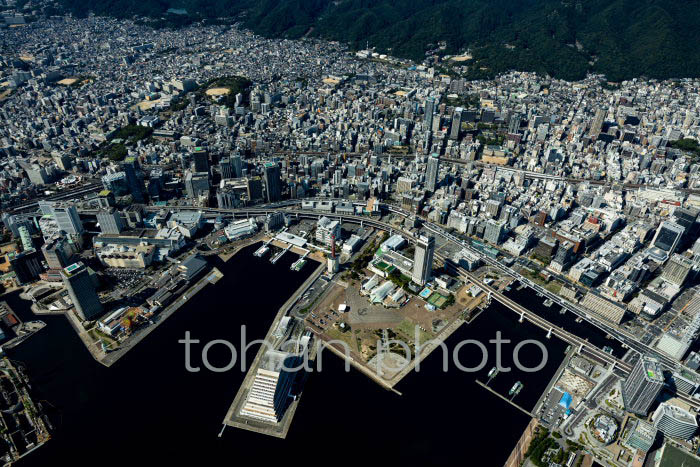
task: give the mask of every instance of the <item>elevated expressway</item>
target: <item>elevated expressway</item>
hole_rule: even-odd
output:
[[[432,233],[479,256],[484,263],[497,268],[506,275],[510,276],[605,332],[629,348],[641,354],[655,357],[667,368],[677,370],[683,367],[680,363],[651,347],[638,341],[636,337],[593,315],[585,309],[542,287],[496,260],[474,249],[465,241],[457,238],[433,223],[423,221],[423,227]],[[317,219],[323,216],[341,221],[372,227],[383,231],[400,233],[411,241],[415,241],[413,234],[371,217],[296,209],[302,200],[291,200],[255,207],[234,209],[206,208],[191,206],[169,206],[164,209],[180,211],[194,210],[203,212],[206,217],[228,216],[235,217],[263,216],[269,213],[282,212],[298,218]],[[583,339],[555,325],[507,297],[497,290],[485,284],[464,268],[456,266],[459,276],[479,286],[493,299],[520,315],[521,320],[525,318],[548,332],[579,348],[579,352],[587,354],[599,362],[611,365],[622,374],[629,374],[632,368],[630,364],[606,352]],[[679,398],[700,410],[700,401],[678,393]],[[391,212],[406,217],[413,215],[393,205],[387,205]],[[436,259],[445,261],[445,255],[435,254]],[[159,210],[163,207],[148,207],[147,210]]]

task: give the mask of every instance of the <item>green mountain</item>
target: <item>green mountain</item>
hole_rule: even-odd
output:
[[[87,11],[84,0],[58,0],[66,9],[80,16],[91,12],[119,17],[146,16],[161,19],[168,8],[185,8],[189,16],[168,15],[157,24],[173,23],[182,24],[200,19],[235,18],[257,33],[268,36],[298,38],[303,36],[320,37],[342,41],[357,49],[364,48],[366,43],[392,55],[420,60],[442,40],[447,44],[443,53],[455,53],[470,47],[476,63],[468,75],[475,78],[511,69],[535,71],[566,79],[580,79],[588,72],[603,73],[612,81],[641,76],[652,78],[700,77],[700,0],[256,0],[94,0]]]

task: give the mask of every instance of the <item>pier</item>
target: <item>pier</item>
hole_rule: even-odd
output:
[[[272,239],[266,241],[263,245],[254,252],[254,256],[258,257],[262,257],[268,253],[269,251],[269,245],[272,241]]]
[[[277,261],[283,257],[285,253],[291,249],[292,245],[290,243],[285,249],[279,252],[271,258],[270,262],[275,265]]]
[[[278,423],[271,423],[246,417],[240,415],[240,410],[245,402],[248,392],[251,388],[261,361],[268,347],[262,344],[259,350],[223,420],[224,427],[229,426],[243,429],[278,438],[285,438],[289,429],[296,410],[303,394],[293,400]],[[282,319],[292,308],[299,298],[325,270],[325,266],[322,262],[311,275],[279,310],[272,323],[264,339],[265,342],[274,342],[273,333]]]
[[[300,257],[300,258],[291,265],[290,269],[296,271],[297,271],[301,270],[306,263],[306,258],[309,254],[309,250]]]
[[[511,405],[527,415],[532,418],[536,418],[534,415],[511,400],[500,394],[477,379],[475,382],[493,394],[497,396]]]

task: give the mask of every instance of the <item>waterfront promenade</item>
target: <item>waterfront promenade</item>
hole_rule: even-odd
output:
[[[89,329],[85,329],[82,322],[77,316],[72,309],[55,312],[39,312],[33,305],[32,310],[35,314],[64,314],[86,348],[97,362],[107,367],[113,365],[142,340],[191,299],[207,285],[216,283],[223,277],[223,273],[214,267],[185,291],[172,303],[152,318],[149,323],[133,332],[131,336],[122,341],[116,349],[105,351],[91,335]]]

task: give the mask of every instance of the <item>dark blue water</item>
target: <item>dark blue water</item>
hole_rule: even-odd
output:
[[[495,348],[487,342],[499,331],[514,342],[503,346],[503,365],[511,365],[513,345],[523,339],[538,338],[547,344],[550,359],[540,373],[501,373],[490,386],[505,394],[518,379],[526,385],[514,401],[530,410],[560,363],[566,346],[561,341],[544,339],[544,332],[528,323],[518,323],[514,314],[492,306],[469,326],[462,326],[446,343],[451,350],[460,340],[479,339],[489,348],[489,361],[477,375],[460,372],[450,363],[449,372],[442,372],[442,356],[439,348],[421,365],[421,372],[409,374],[397,388],[403,396],[384,390],[356,370],[345,374],[343,362],[327,352],[322,371],[310,377],[286,441],[230,428],[218,439],[222,420],[244,376],[237,368],[227,373],[188,373],[184,367],[184,346],[178,343],[186,331],[203,342],[215,339],[239,340],[240,326],[246,324],[249,336],[263,338],[278,308],[316,267],[311,262],[300,273],[288,270],[296,255],[286,255],[275,266],[251,254],[258,246],[251,245],[225,264],[216,264],[226,275],[218,284],[208,286],[109,369],[95,363],[64,317],[45,317],[48,327],[11,352],[11,358],[25,362],[39,398],[50,402],[56,431],[53,439],[24,460],[21,465],[152,465],[191,465],[248,464],[267,465],[305,462],[311,465],[388,462],[408,464],[446,465],[469,458],[472,465],[501,466],[531,419],[474,383],[475,377],[483,381],[495,361]],[[474,366],[482,360],[478,347],[467,344],[459,354],[463,366]],[[520,354],[522,364],[535,366],[542,356],[538,348],[528,344]],[[208,359],[221,367],[231,358],[223,346],[214,346]],[[15,295],[4,297],[23,319],[31,317],[26,304]],[[249,361],[253,359],[256,349],[249,351]]]
[[[511,290],[506,292],[505,295],[513,300],[526,306],[531,311],[546,319],[550,322],[567,331],[582,338],[586,339],[593,345],[601,349],[606,346],[613,349],[612,355],[622,359],[626,351],[623,347],[621,342],[613,338],[609,338],[605,332],[584,320],[580,322],[576,322],[577,316],[570,312],[561,313],[561,307],[555,304],[550,307],[544,306],[545,297],[538,297],[536,292],[527,287],[517,291],[518,282],[511,285]]]

